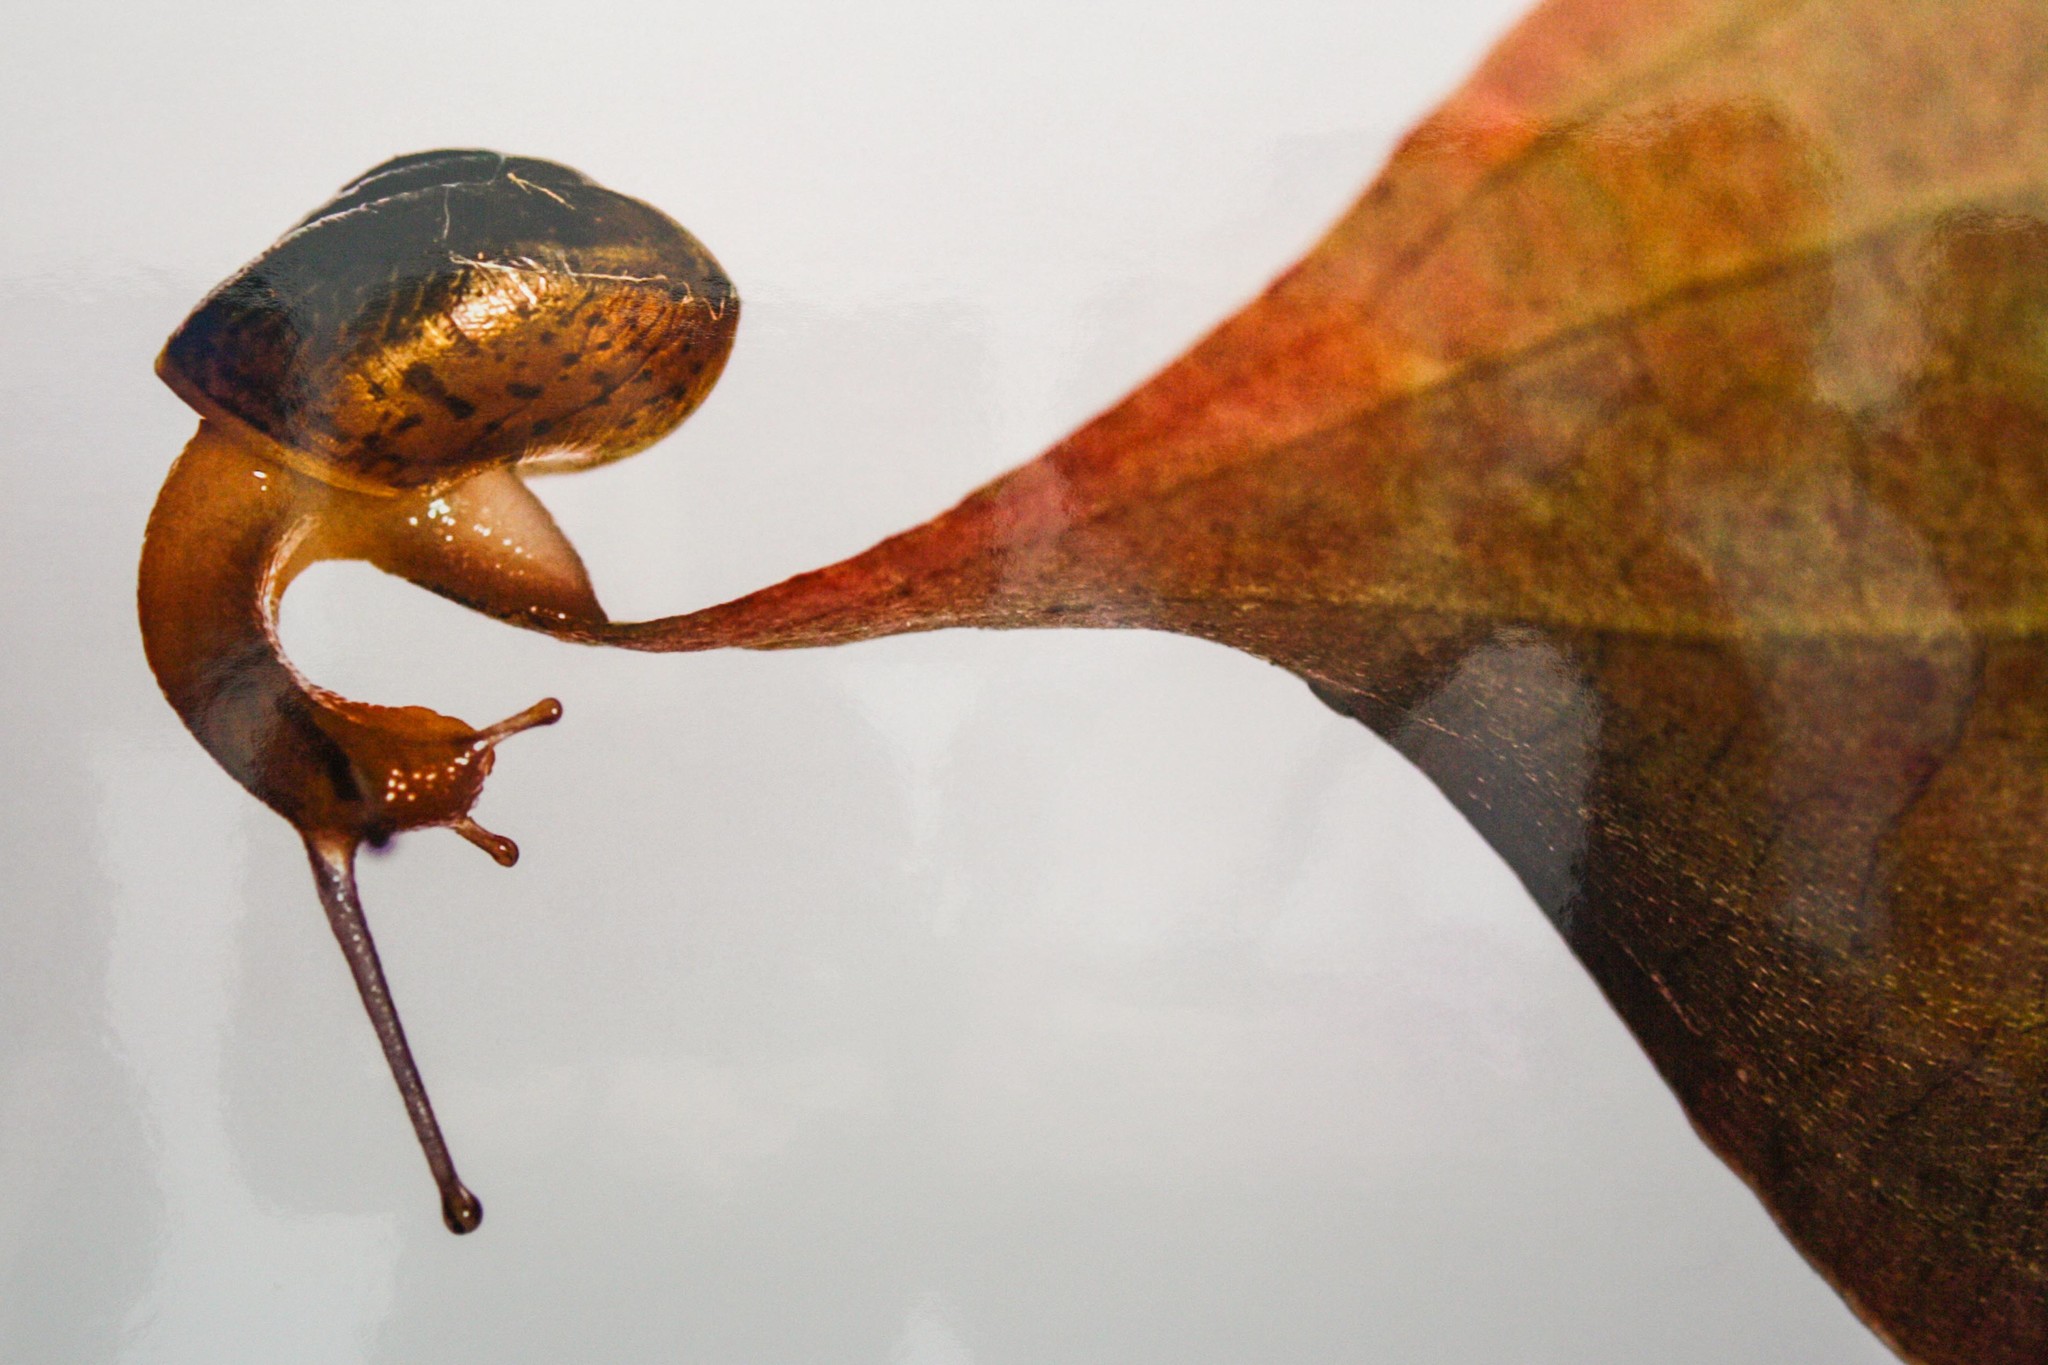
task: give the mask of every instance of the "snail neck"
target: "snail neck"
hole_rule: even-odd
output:
[[[463,822],[490,766],[490,736],[423,708],[387,708],[353,702],[310,685],[284,658],[276,632],[277,605],[290,581],[305,565],[337,553],[327,526],[355,520],[332,515],[363,496],[318,483],[269,458],[259,443],[229,424],[204,421],[174,467],[150,517],[142,558],[138,600],[146,655],[169,701],[203,746],[245,787],[310,837],[379,842],[402,829]]]
[[[139,606],[146,655],[169,701],[203,746],[246,788],[308,836],[378,842],[404,829],[444,825],[478,839],[467,813],[491,767],[493,746],[506,735],[553,718],[559,708],[548,702],[497,725],[478,728],[420,707],[383,707],[352,701],[309,683],[285,658],[277,634],[277,607],[291,580],[312,562],[357,557],[499,618],[526,625],[604,620],[573,549],[512,473],[493,469],[440,493],[372,497],[312,479],[274,458],[275,446],[237,423],[204,421],[172,469],[149,520],[140,571]],[[511,844],[494,838],[484,846],[503,862]]]

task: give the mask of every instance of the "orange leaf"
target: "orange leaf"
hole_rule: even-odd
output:
[[[1041,458],[865,555],[680,619],[566,632],[645,650],[810,646],[939,627],[1137,626],[1203,636],[1280,663],[1413,758],[1508,860],[1637,1035],[1704,1135],[1871,1324],[1913,1360],[1980,1364],[2048,1359],[2048,649],[2048,63],[2048,9],[2034,0],[1555,0],[1528,18],[1452,101],[1407,139],[1379,181],[1303,261],[1178,362]]]

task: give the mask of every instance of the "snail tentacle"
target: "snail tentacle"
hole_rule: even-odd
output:
[[[306,845],[323,909],[347,961],[442,1198],[443,1220],[450,1231],[460,1235],[476,1230],[484,1217],[481,1202],[460,1180],[413,1057],[360,902],[354,870],[356,843],[332,836],[308,836]]]

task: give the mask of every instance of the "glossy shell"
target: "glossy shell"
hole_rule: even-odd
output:
[[[204,415],[236,419],[277,443],[294,466],[330,482],[376,492],[437,486],[492,465],[524,463],[570,468],[627,455],[666,434],[702,401],[725,363],[737,322],[739,298],[702,243],[661,212],[554,163],[481,151],[438,151],[392,159],[356,180],[209,295],[171,337],[157,363],[163,380]]]

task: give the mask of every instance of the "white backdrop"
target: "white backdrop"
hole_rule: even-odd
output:
[[[490,1209],[480,1234],[451,1238],[289,831],[212,767],[153,689],[133,626],[133,569],[148,503],[194,419],[149,374],[155,347],[202,292],[350,176],[396,152],[468,144],[557,158],[674,213],[720,255],[748,304],[722,389],[676,439],[628,464],[543,486],[617,617],[664,613],[724,598],[865,547],[1034,453],[1149,373],[1293,258],[1514,16],[1515,0],[1117,3],[428,3],[15,6],[0,55],[0,458],[7,460],[0,1024],[0,1360],[27,1362],[671,1362],[818,1365],[1862,1363],[1889,1360],[1698,1142],[1637,1051],[1499,861],[1403,761],[1280,672],[1206,644],[1154,636],[949,634],[802,655],[654,658],[580,651],[491,624],[356,565],[318,569],[287,602],[287,644],[309,675],[352,696],[489,720],[553,693],[566,721],[507,745],[480,815],[527,852],[507,873],[449,834],[416,835],[365,868],[365,897],[462,1171]]]

